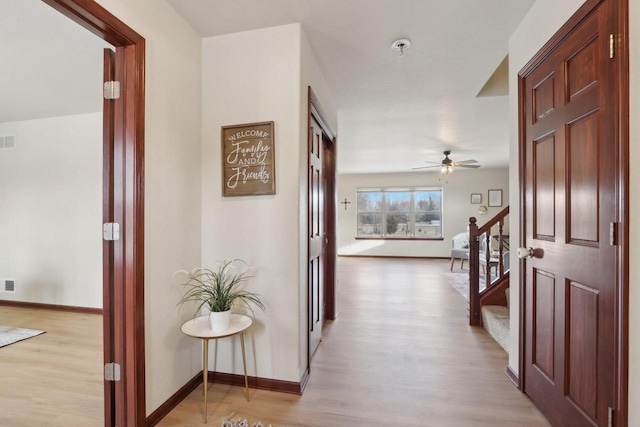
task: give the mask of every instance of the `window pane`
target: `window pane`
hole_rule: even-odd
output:
[[[380,212],[382,207],[382,192],[374,191],[368,192],[357,192],[357,208],[358,212]]]
[[[357,221],[357,236],[364,237],[378,237],[382,236],[382,192],[378,191],[363,191],[357,193],[357,208],[358,214]]]
[[[386,208],[387,212],[410,212],[411,200],[411,192],[404,191],[400,192],[389,191],[385,193],[386,203]]]
[[[386,213],[385,232],[385,237],[412,237],[410,220],[411,200],[411,191],[387,191],[385,194]]]
[[[438,190],[432,190],[428,191],[417,191],[414,193],[415,223],[415,237],[430,238],[438,238],[442,237],[442,229],[441,206],[442,192]]]
[[[372,237],[381,236],[382,228],[382,215],[374,213],[358,213],[358,224],[357,235],[363,237]]]
[[[415,213],[415,237],[422,238],[437,238],[442,237],[442,227],[440,217],[440,213]]]
[[[409,220],[410,216],[408,213],[387,213],[386,220],[386,237],[411,237],[411,233],[410,224]]]
[[[422,212],[429,211],[441,211],[441,191],[417,191],[414,193],[415,201],[415,212],[422,211]]]

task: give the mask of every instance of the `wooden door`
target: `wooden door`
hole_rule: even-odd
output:
[[[324,225],[325,220],[324,203],[325,195],[323,169],[323,150],[324,144],[322,128],[313,117],[311,117],[309,135],[309,159],[308,184],[309,206],[308,211],[309,251],[308,277],[309,307],[309,358],[313,355],[322,337],[322,328],[324,321],[324,302],[325,238],[326,240]]]
[[[616,57],[610,58],[610,34],[616,34],[612,0],[600,1],[558,44],[540,57],[539,62],[522,73],[521,84],[524,156],[524,246],[535,248],[534,256],[524,262],[524,390],[554,426],[608,426],[609,408],[615,408],[615,391],[617,374],[616,351],[619,341],[616,325],[616,297],[618,270],[617,225],[619,221],[618,180],[620,176],[617,154],[619,150]]]

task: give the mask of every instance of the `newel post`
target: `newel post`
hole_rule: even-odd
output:
[[[479,286],[479,253],[478,228],[475,217],[470,217],[469,220],[469,324],[473,326],[480,326],[480,309]]]

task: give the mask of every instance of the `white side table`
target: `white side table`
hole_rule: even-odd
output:
[[[245,315],[232,313],[231,316],[231,321],[228,329],[221,332],[213,332],[211,328],[209,317],[208,315],[200,316],[186,322],[182,325],[181,330],[186,335],[203,340],[203,382],[204,404],[204,422],[207,423],[207,406],[208,372],[208,354],[209,340],[229,337],[240,333],[244,373],[246,396],[248,402],[249,398],[248,382],[246,370],[246,362],[244,340],[244,331],[251,326],[252,322],[251,318]]]

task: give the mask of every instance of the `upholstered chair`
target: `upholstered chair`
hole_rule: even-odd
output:
[[[464,261],[469,259],[469,241],[468,232],[464,232],[456,235],[451,239],[451,265],[450,269],[452,271],[455,259],[460,259],[461,261],[460,268],[462,269],[464,265]]]

